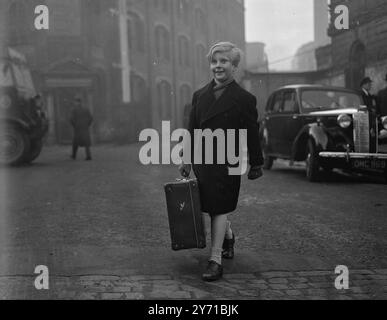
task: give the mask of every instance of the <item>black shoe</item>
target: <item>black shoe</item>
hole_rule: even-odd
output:
[[[232,239],[226,239],[225,237],[223,244],[223,248],[222,257],[226,259],[233,259],[234,257],[234,252],[235,236],[233,232]]]
[[[205,281],[214,281],[218,280],[222,277],[223,273],[223,269],[222,265],[219,264],[214,261],[210,260],[212,261],[209,261],[207,268],[205,272],[202,276],[202,279]]]
[[[76,160],[76,157],[72,155],[69,157],[73,160]]]
[[[89,161],[93,160],[92,159],[91,157],[88,157],[84,160]]]

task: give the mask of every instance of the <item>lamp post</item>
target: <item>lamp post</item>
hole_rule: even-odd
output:
[[[129,103],[131,100],[131,92],[130,75],[131,71],[129,50],[128,41],[128,33],[127,10],[127,5],[126,0],[118,0],[118,10],[119,32],[120,43],[121,63],[122,90],[122,98],[124,103]]]

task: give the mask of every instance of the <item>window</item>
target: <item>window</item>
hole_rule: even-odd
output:
[[[204,14],[201,9],[197,8],[195,11],[195,24],[197,29],[202,31],[203,32],[207,31],[206,30],[206,20]]]
[[[296,112],[296,106],[297,108],[296,99],[296,95],[294,91],[286,91],[285,93],[284,91],[283,100],[284,100],[283,105],[281,109],[281,112],[288,113],[292,113]]]
[[[182,66],[190,66],[190,59],[189,40],[184,36],[179,36],[178,44],[179,54],[179,65]]]
[[[188,0],[177,0],[177,6],[178,6],[177,10],[179,18],[183,20],[188,23],[189,21],[189,7]]]
[[[157,88],[158,102],[159,114],[163,121],[164,120],[171,120],[171,112],[172,108],[171,104],[172,100],[171,94],[172,95],[171,85],[166,80],[162,80],[162,81],[158,83]]]
[[[10,32],[10,44],[19,44],[23,43],[27,41],[29,37],[29,24],[25,21],[28,21],[27,16],[26,5],[20,1],[17,1],[12,3],[9,10]]]
[[[198,70],[206,71],[208,67],[208,65],[206,55],[206,50],[204,46],[200,44],[196,46],[196,65]]]
[[[161,10],[165,13],[169,13],[169,0],[154,0],[153,3],[155,8],[159,10]]]
[[[170,38],[168,30],[164,27],[162,26],[158,26],[155,33],[156,39],[156,56],[159,60],[160,59],[170,60]]]
[[[271,102],[271,106],[269,110],[272,113],[279,113],[282,103],[282,92],[278,93],[273,97]]]
[[[146,84],[144,79],[139,76],[132,76],[131,83],[132,93],[132,97],[133,101],[138,102],[144,101],[147,95],[146,88]]]
[[[141,53],[145,52],[145,27],[143,22],[139,16],[135,15],[134,14],[128,22],[128,34],[129,40],[128,38],[129,47],[130,49],[135,50]]]
[[[191,95],[191,89],[189,85],[185,84],[180,87],[180,107],[182,108],[186,105],[190,103],[192,98]]]

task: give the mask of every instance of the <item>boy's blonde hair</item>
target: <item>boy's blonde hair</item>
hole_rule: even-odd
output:
[[[238,47],[237,49],[236,45],[230,42],[220,42],[215,44],[211,47],[207,56],[209,62],[210,64],[214,55],[214,54],[219,52],[222,53],[228,53],[230,57],[232,64],[236,67],[238,67],[242,57],[242,52]]]

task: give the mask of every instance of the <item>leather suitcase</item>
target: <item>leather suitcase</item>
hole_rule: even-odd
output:
[[[175,182],[164,184],[167,206],[172,248],[173,250],[177,250],[199,248],[205,248],[206,246],[205,226],[200,206],[200,198],[198,184],[196,179],[182,179]]]

